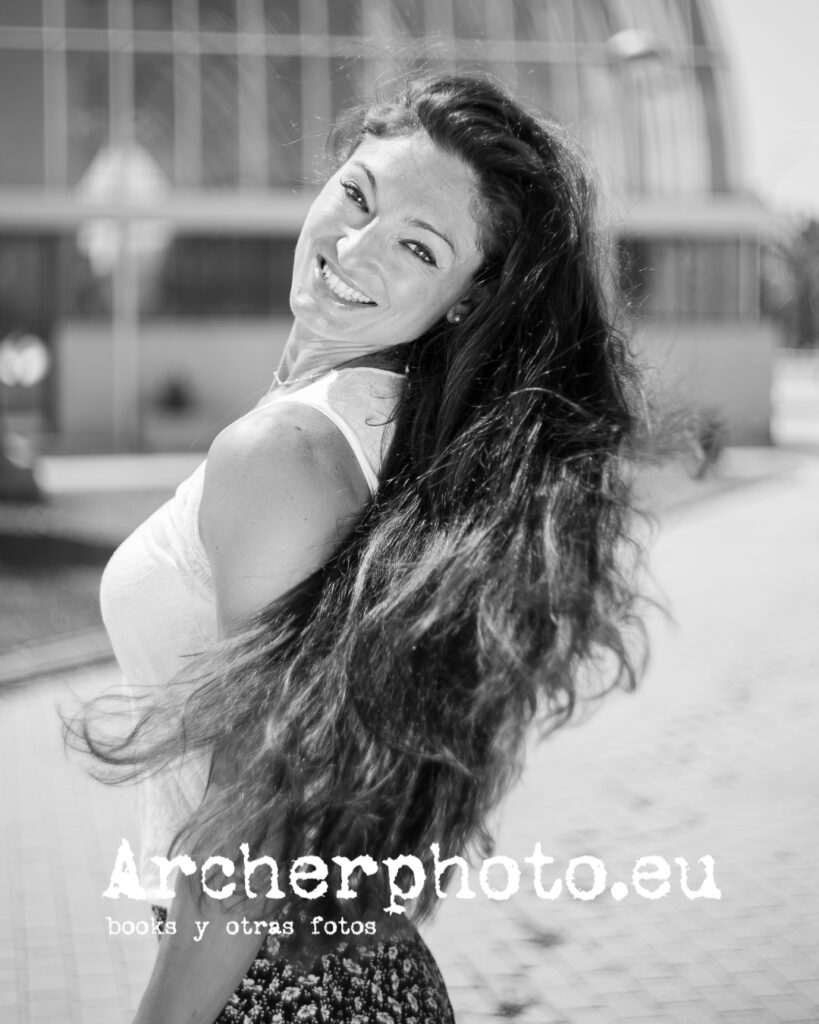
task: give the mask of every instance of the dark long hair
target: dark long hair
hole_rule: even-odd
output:
[[[420,132],[471,168],[478,186],[483,263],[477,279],[476,305],[460,325],[442,321],[406,347],[407,381],[378,490],[330,561],[249,621],[244,631],[203,654],[143,715],[125,739],[101,738],[90,717],[74,727],[76,737],[120,780],[149,774],[182,757],[216,751],[236,768],[220,796],[194,813],[175,843],[188,852],[236,849],[241,840],[289,861],[306,854],[385,857],[414,854],[429,868],[432,842],[447,854],[490,851],[489,815],[518,773],[524,736],[535,721],[545,733],[569,719],[581,695],[634,684],[639,673],[639,605],[629,551],[633,549],[628,465],[640,430],[639,379],[626,342],[612,324],[605,261],[594,225],[594,190],[576,145],[555,122],[525,109],[496,84],[477,75],[409,79],[392,99],[356,110],[339,123],[331,138],[332,151],[342,161],[366,135],[386,138]],[[362,905],[376,907],[384,897],[382,882],[358,880]],[[435,907],[435,891],[428,885],[411,910],[418,920]]]

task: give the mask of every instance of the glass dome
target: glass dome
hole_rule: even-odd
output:
[[[736,185],[734,140],[728,137],[728,126],[734,123],[726,60],[708,0],[434,0],[399,0],[388,6],[360,0],[334,1],[328,6],[332,53],[326,82],[319,67],[305,67],[312,101],[323,96],[333,115],[349,96],[361,94],[393,69],[388,53],[399,63],[439,62],[451,67],[488,66],[519,95],[580,132],[603,178],[616,190],[640,196],[730,192]],[[310,109],[303,123],[313,123]]]
[[[342,107],[400,69],[426,62],[450,67],[487,66],[522,96],[580,132],[603,177],[616,191],[639,196],[727,192],[736,186],[734,147],[726,135],[732,118],[725,57],[707,0],[392,0],[204,0],[172,5],[163,0],[67,0],[62,4],[0,0],[0,95],[0,127],[19,144],[0,155],[0,186],[76,187],[102,146],[111,141],[140,146],[156,163],[173,187],[227,189],[289,188],[314,182],[328,122]]]
[[[582,139],[604,187],[601,211],[617,249],[624,284],[658,345],[677,353],[683,377],[702,362],[696,384],[756,422],[753,437],[765,435],[760,413],[731,395],[735,379],[747,383],[748,326],[758,314],[758,219],[742,186],[728,65],[713,16],[718,0],[184,0],[0,0],[0,134],[14,143],[0,148],[0,263],[13,269],[0,284],[0,331],[34,332],[54,346],[57,383],[37,393],[43,419],[80,446],[91,435],[134,446],[161,433],[149,396],[167,392],[167,377],[183,371],[202,407],[232,410],[264,372],[274,323],[280,343],[286,337],[293,244],[314,189],[322,179],[327,126],[341,109],[412,67],[487,68],[528,102],[564,123]],[[221,338],[245,338],[244,357],[224,356]],[[760,369],[752,408],[765,411],[767,378]],[[119,395],[111,411],[92,412],[98,392]],[[226,381],[221,362],[245,366],[249,378]],[[689,340],[676,344],[671,335],[683,325]],[[725,359],[718,363],[718,337],[724,337]],[[213,331],[212,342],[203,341],[203,324]],[[759,367],[771,362],[759,346]],[[742,352],[742,374],[732,354]]]

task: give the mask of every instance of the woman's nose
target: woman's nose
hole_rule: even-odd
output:
[[[340,264],[347,262],[356,263],[361,263],[376,259],[377,235],[373,222],[361,227],[348,227],[339,238],[336,246],[338,259]]]

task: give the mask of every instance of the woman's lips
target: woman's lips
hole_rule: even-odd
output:
[[[319,277],[324,284],[332,299],[350,308],[361,307],[371,307],[377,305],[368,295],[354,285],[344,279],[334,270],[323,256],[319,255],[317,263]]]

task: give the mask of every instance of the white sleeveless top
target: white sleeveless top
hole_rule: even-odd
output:
[[[167,683],[183,667],[185,658],[208,648],[218,638],[214,589],[209,564],[200,539],[198,522],[205,461],[178,487],[174,495],[131,534],[113,554],[102,575],[100,600],[103,620],[128,690],[141,695]],[[372,494],[377,490],[380,469],[393,435],[392,416],[404,382],[404,375],[369,367],[334,370],[297,391],[275,390],[267,401],[247,414],[252,415],[272,402],[298,402],[317,409],[333,421],[345,437],[357,459]],[[170,900],[161,894],[158,868],[150,858],[167,855],[170,841],[203,797],[210,759],[201,757],[139,783],[141,830],[138,857],[140,881],[150,902],[168,907]]]

